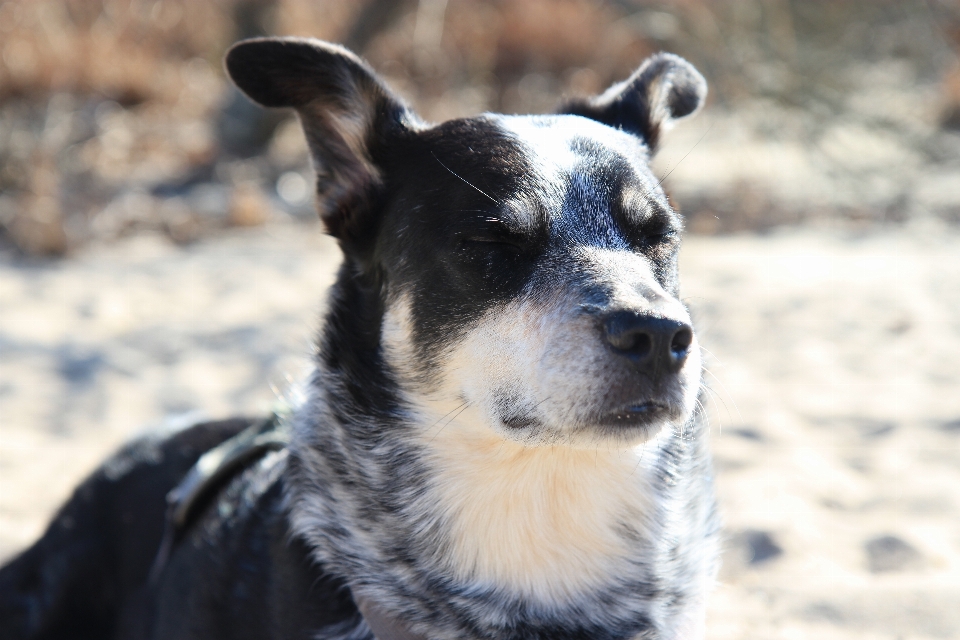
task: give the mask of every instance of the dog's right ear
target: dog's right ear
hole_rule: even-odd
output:
[[[294,38],[261,38],[239,42],[230,49],[225,58],[226,68],[232,80],[251,99],[266,107],[292,107],[298,112],[315,165],[321,218],[330,234],[342,240],[351,240],[362,232],[366,215],[381,186],[380,170],[375,160],[378,149],[389,136],[416,127],[417,117],[379,79],[366,63],[343,47],[314,39]]]
[[[559,113],[578,115],[590,118],[640,137],[645,141],[651,151],[655,151],[659,141],[661,132],[670,127],[677,120],[691,115],[700,109],[706,99],[707,87],[705,79],[689,62],[673,54],[659,53],[647,59],[627,80],[613,85],[601,95],[587,98],[575,98],[560,106]]]

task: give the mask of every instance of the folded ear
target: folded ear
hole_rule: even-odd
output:
[[[562,105],[558,112],[584,116],[641,137],[652,151],[656,149],[661,131],[670,127],[674,121],[692,114],[702,106],[707,93],[706,79],[688,62],[679,56],[667,53],[659,53],[649,58],[626,80],[612,86],[601,95],[587,98],[575,98]]]
[[[243,92],[253,100],[266,107],[292,107],[298,111],[315,165],[321,218],[331,234],[343,240],[349,239],[362,230],[365,215],[372,206],[382,182],[377,160],[378,152],[389,137],[415,126],[417,118],[382,82],[365,62],[343,47],[313,39],[293,38],[261,38],[239,42],[226,55],[225,64],[230,77]]]

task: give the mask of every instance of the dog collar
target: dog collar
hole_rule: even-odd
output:
[[[149,584],[155,584],[167,563],[174,547],[197,514],[199,505],[203,504],[225,484],[228,479],[270,451],[276,451],[285,448],[289,442],[289,431],[279,424],[278,416],[274,415],[267,419],[256,423],[203,454],[177,486],[166,495],[167,505],[164,533],[148,578]]]

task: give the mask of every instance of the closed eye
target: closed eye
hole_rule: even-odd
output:
[[[642,251],[652,249],[662,245],[666,245],[674,242],[679,235],[678,229],[670,227],[656,227],[647,230],[641,229],[636,229],[628,235],[631,245],[637,250]]]
[[[678,231],[671,229],[655,233],[649,233],[644,235],[645,241],[649,243],[658,243],[667,241],[677,236]]]
[[[525,251],[530,245],[532,240],[529,236],[503,224],[497,219],[488,218],[486,222],[493,223],[469,230],[465,230],[460,239],[461,244],[475,246],[473,247],[491,249],[498,248],[509,248],[519,251]]]
[[[497,215],[488,215],[467,226],[463,227],[455,232],[456,241],[460,249],[475,255],[481,254],[520,255],[531,255],[537,253],[543,239],[535,231]]]
[[[514,246],[521,249],[526,243],[524,239],[519,238],[492,236],[470,236],[462,239],[462,242],[469,243],[495,245],[505,245]]]
[[[487,253],[494,252],[511,255],[518,256],[526,252],[529,245],[525,239],[521,239],[508,237],[486,236],[469,236],[461,240],[461,245],[469,251]]]
[[[659,245],[674,242],[680,233],[679,217],[665,202],[661,202],[641,191],[628,191],[622,200],[616,200],[612,203],[614,216],[621,225],[625,238],[638,250],[651,249]]]

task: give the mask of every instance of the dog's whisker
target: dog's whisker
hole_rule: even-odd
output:
[[[724,396],[710,386],[705,381],[701,383],[701,389],[706,391],[709,397],[720,403],[723,407],[728,417],[732,415],[726,403]],[[743,422],[743,418],[734,398],[727,391],[725,395],[730,396],[739,417],[740,422]],[[717,415],[719,431],[722,433],[722,418],[718,411]],[[726,391],[722,382],[711,372],[705,368],[704,370],[715,378],[721,386]]]
[[[697,399],[697,403],[700,407],[701,413],[709,431],[712,424],[709,413],[707,411],[705,406]],[[712,397],[718,397],[715,391],[705,384],[701,383],[701,389],[707,392]],[[718,429],[718,437],[722,436],[722,430],[723,428],[722,417],[717,413]]]
[[[728,407],[723,396],[714,389],[708,384],[705,382],[701,382],[700,388],[708,394],[713,399],[717,401],[721,404],[728,415],[731,415]]]
[[[674,427],[672,431],[673,431],[673,436],[681,441],[685,442],[688,441],[685,435],[685,424],[681,423],[678,427]]]
[[[446,170],[469,186],[489,199],[501,207],[503,203],[494,198],[470,182],[448,167],[441,161],[437,157],[435,153],[431,152],[435,160]]]
[[[442,421],[449,416],[455,412],[461,409],[468,402],[464,401],[457,405],[452,409],[442,416],[432,425],[431,424],[431,429],[436,426]]]
[[[467,408],[468,402],[465,401],[459,405],[453,413],[453,414],[441,428],[441,430],[450,424]],[[450,412],[446,415],[450,416]]]
[[[713,377],[721,387],[725,395],[729,396],[733,404],[738,415],[739,420],[743,422],[743,418],[735,399],[721,379],[708,368],[704,366],[704,371]],[[721,397],[712,390],[717,397],[720,398],[723,403],[729,415],[729,410]]]
[[[631,473],[630,478],[634,476],[642,463],[644,454],[645,454],[647,442],[641,443],[640,452],[637,463]]]
[[[692,152],[700,143],[712,129],[714,125],[711,124],[692,147],[665,175],[661,177],[657,184],[658,188],[664,181]]]
[[[438,430],[431,440],[432,443],[447,426],[448,426],[467,409],[469,403],[464,402],[459,410]]]
[[[716,354],[705,347],[701,345],[698,345],[701,350],[702,351],[710,355],[717,363],[721,367],[725,366],[721,360]]]
[[[533,406],[532,409],[534,410],[538,408],[545,403],[553,398],[553,394],[545,398]]]

